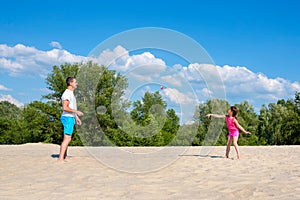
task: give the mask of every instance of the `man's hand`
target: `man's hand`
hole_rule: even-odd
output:
[[[75,112],[77,116],[83,116],[84,115],[83,112],[79,111],[77,111]]]
[[[82,124],[81,120],[77,117],[76,118],[76,123],[77,125],[81,125]]]

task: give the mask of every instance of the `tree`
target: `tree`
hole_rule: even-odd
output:
[[[46,135],[45,142],[49,142],[59,144],[62,140],[62,131],[63,133],[62,127],[60,124],[59,116],[60,116],[62,111],[61,107],[62,107],[61,97],[67,86],[66,81],[67,77],[75,77],[77,76],[80,65],[85,65],[81,63],[76,63],[72,64],[66,63],[59,66],[53,66],[52,72],[47,75],[46,81],[47,87],[51,92],[47,95],[43,96],[44,100],[45,99],[49,101],[44,104],[35,103],[29,106],[37,108],[36,112],[41,112],[45,115],[48,115],[48,125],[53,129],[45,129],[49,131]],[[82,145],[79,137],[76,133],[76,129],[75,129],[72,140],[70,145]],[[75,93],[76,96],[76,90]]]
[[[166,119],[166,121],[164,125],[162,130],[166,131],[167,132],[174,134],[176,134],[178,130],[180,125],[179,124],[179,118],[176,114],[175,110],[173,109],[168,109],[166,113],[167,114]]]
[[[118,84],[120,84],[122,88],[127,88],[127,83],[125,77],[115,73],[115,71],[109,70],[105,66],[90,62],[80,66],[77,79],[79,85],[76,91],[79,109],[85,113],[81,119],[83,123],[77,130],[84,145],[90,145],[94,146],[105,145],[112,145],[115,137],[113,134],[118,134],[120,131],[116,123],[117,119],[113,115],[117,116],[121,118],[121,112],[117,113],[122,106],[121,104],[127,101],[120,99],[123,94],[123,89],[120,90]]]
[[[152,113],[158,115],[162,115],[164,111],[166,108],[166,102],[163,101],[162,97],[159,93],[158,91],[154,93],[146,92],[144,96],[141,101],[139,100],[133,103],[133,105],[134,109],[130,113],[133,120],[138,124],[144,126],[148,125],[151,121],[150,118],[150,114]]]
[[[298,112],[297,101],[297,92],[294,101],[290,99],[286,101],[282,99],[277,101],[277,103],[270,103],[267,110],[264,106],[259,117],[260,121],[258,129],[260,135],[266,138],[268,144],[275,145],[291,145],[300,143],[300,117]]]
[[[199,104],[198,108],[195,115],[195,120],[199,121],[198,127],[197,134],[192,144],[195,145],[226,145],[228,132],[227,128],[225,125],[225,120],[221,118],[206,118],[206,114],[211,113],[227,115],[227,112],[230,107],[229,103],[227,101],[218,99],[211,99],[205,103]],[[258,123],[258,119],[253,107],[246,101],[239,104],[235,104],[239,110],[239,112],[237,117],[240,124],[242,126],[247,130],[251,131],[252,133],[256,133]],[[258,137],[254,134],[250,136],[245,136],[242,134],[240,134],[239,144],[244,145],[258,145]]]
[[[82,118],[83,125],[76,128],[70,145],[88,145],[149,146],[178,145],[226,145],[228,132],[223,119],[209,119],[205,117],[207,113],[227,114],[227,110],[230,106],[227,100],[211,99],[204,103],[199,104],[194,116],[195,123],[181,125],[174,109],[167,109],[167,105],[159,92],[152,93],[146,92],[142,98],[132,103],[123,96],[128,85],[126,77],[113,70],[109,70],[104,66],[92,62],[71,64],[67,63],[54,67],[46,79],[47,88],[51,91],[48,95],[43,96],[45,102],[37,101],[32,102],[22,108],[16,106],[6,101],[0,103],[0,144],[19,144],[29,142],[47,142],[59,144],[62,140],[62,126],[59,119],[62,111],[61,97],[66,87],[65,79],[70,76],[75,77],[80,84],[75,92],[78,108],[86,114]],[[300,145],[300,92],[295,92],[295,98],[286,100],[282,99],[261,107],[259,115],[254,112],[254,108],[246,101],[235,105],[239,108],[238,121],[245,129],[253,133],[251,136],[240,134],[239,145]]]
[[[11,103],[7,101],[1,101],[0,104],[0,117],[7,116],[5,117],[12,118],[20,118],[21,116],[20,111],[22,110],[14,104]]]
[[[24,130],[25,125],[21,115],[22,115],[22,110],[15,105],[7,101],[2,101],[4,102],[0,102],[0,144],[20,144],[26,142],[27,134]]]
[[[259,113],[258,121],[257,136],[260,144],[264,145],[266,144],[270,144],[272,139],[269,126],[270,120],[271,115],[266,105],[264,104],[263,104],[260,110],[260,115]]]
[[[100,77],[103,72],[106,68],[95,63],[88,62],[84,64],[81,64],[77,75],[78,87],[76,90],[76,97],[77,101],[78,109],[84,112],[84,116],[81,117],[82,125],[77,127],[78,134],[82,142],[86,146],[92,146],[105,145],[104,138],[104,133],[102,132],[97,119],[96,114],[95,96],[96,92],[96,87],[98,83]]]
[[[211,118],[211,119],[206,118],[206,114],[210,113],[223,114],[227,114],[227,111],[230,106],[228,102],[225,100],[214,99],[210,99],[205,103],[199,104],[198,108],[195,115],[195,120],[197,120],[199,125],[198,126],[197,134],[192,144],[193,145],[202,145],[206,146],[219,145],[225,145],[227,141],[227,130],[225,126],[224,125],[225,123],[224,119]]]
[[[258,123],[259,123],[257,114],[254,111],[254,107],[250,105],[247,101],[245,101],[239,104],[235,104],[235,105],[239,110],[237,118],[239,122],[240,125],[246,130],[251,132],[253,134],[249,135],[246,135],[242,133],[240,134],[239,139],[239,144],[244,145],[258,145],[258,137],[256,136],[256,132],[258,127]]]
[[[47,76],[46,80],[47,88],[52,92],[49,94],[42,97],[44,98],[58,103],[61,101],[61,97],[66,88],[66,78],[69,77],[76,77],[78,73],[79,65],[83,65],[82,64],[76,63],[72,64],[68,63],[66,63],[59,66],[53,66],[52,72]]]
[[[95,109],[100,108],[105,109],[105,112],[96,112],[98,121],[102,131],[110,141],[116,145],[121,146],[123,143],[126,144],[129,142],[128,137],[122,131],[118,126],[122,126],[122,122],[126,117],[126,110],[130,105],[128,101],[124,97],[125,90],[128,86],[127,79],[122,75],[113,70],[109,70],[105,68],[99,78],[96,86],[95,101]]]
[[[78,103],[78,109],[84,112],[86,114],[81,118],[83,123],[81,127],[76,127],[73,138],[70,145],[97,145],[110,145],[114,138],[122,138],[120,134],[121,132],[118,127],[116,116],[125,116],[123,112],[128,104],[128,102],[121,98],[127,85],[126,78],[112,70],[108,70],[106,67],[90,62],[84,63],[64,64],[60,66],[54,66],[52,71],[45,80],[51,93],[43,97],[49,100],[47,104],[51,105],[54,109],[51,114],[57,116],[61,116],[61,97],[66,87],[65,81],[67,77],[71,76],[76,78],[79,84],[77,89],[74,92]],[[55,119],[53,123],[59,122],[59,119]],[[100,109],[105,110],[103,113]],[[56,138],[61,139],[57,135]]]
[[[22,116],[26,124],[25,130],[28,134],[28,142],[43,142],[59,144],[62,140],[62,126],[59,120],[61,112],[57,112],[57,108],[50,103],[44,103],[39,101],[35,101],[25,106],[23,111]]]
[[[300,116],[300,92],[296,92],[295,95],[295,100],[294,100],[297,110],[297,111]]]
[[[130,114],[134,124],[130,127],[129,132],[133,134],[133,140],[135,144],[140,145],[148,145],[161,146],[170,144],[176,135],[179,128],[179,119],[174,110],[169,108],[166,112],[167,104],[163,99],[160,93],[158,91],[153,93],[149,92],[145,93],[141,100],[133,101],[133,108]]]

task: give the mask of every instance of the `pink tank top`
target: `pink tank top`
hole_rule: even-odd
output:
[[[235,124],[234,122],[235,118],[236,117],[230,117],[226,115],[226,123],[229,133],[230,134],[237,133],[239,132],[238,128]]]

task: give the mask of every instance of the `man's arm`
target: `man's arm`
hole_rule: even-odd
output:
[[[67,112],[74,113],[78,116],[83,116],[83,113],[80,111],[72,109],[69,107],[69,100],[63,100],[63,111]]]

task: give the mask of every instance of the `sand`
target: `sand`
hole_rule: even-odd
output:
[[[236,155],[232,146],[230,159],[223,158],[225,147],[207,147],[206,151],[208,155],[204,156],[202,147],[191,147],[187,149],[183,147],[152,148],[140,147],[133,148],[79,147],[69,147],[70,159],[66,162],[57,162],[59,145],[38,143],[36,144],[12,145],[0,145],[0,199],[127,199],[226,199],[300,199],[300,146],[274,146],[256,147],[240,146],[242,160],[233,159]],[[124,156],[119,152],[126,152]]]

